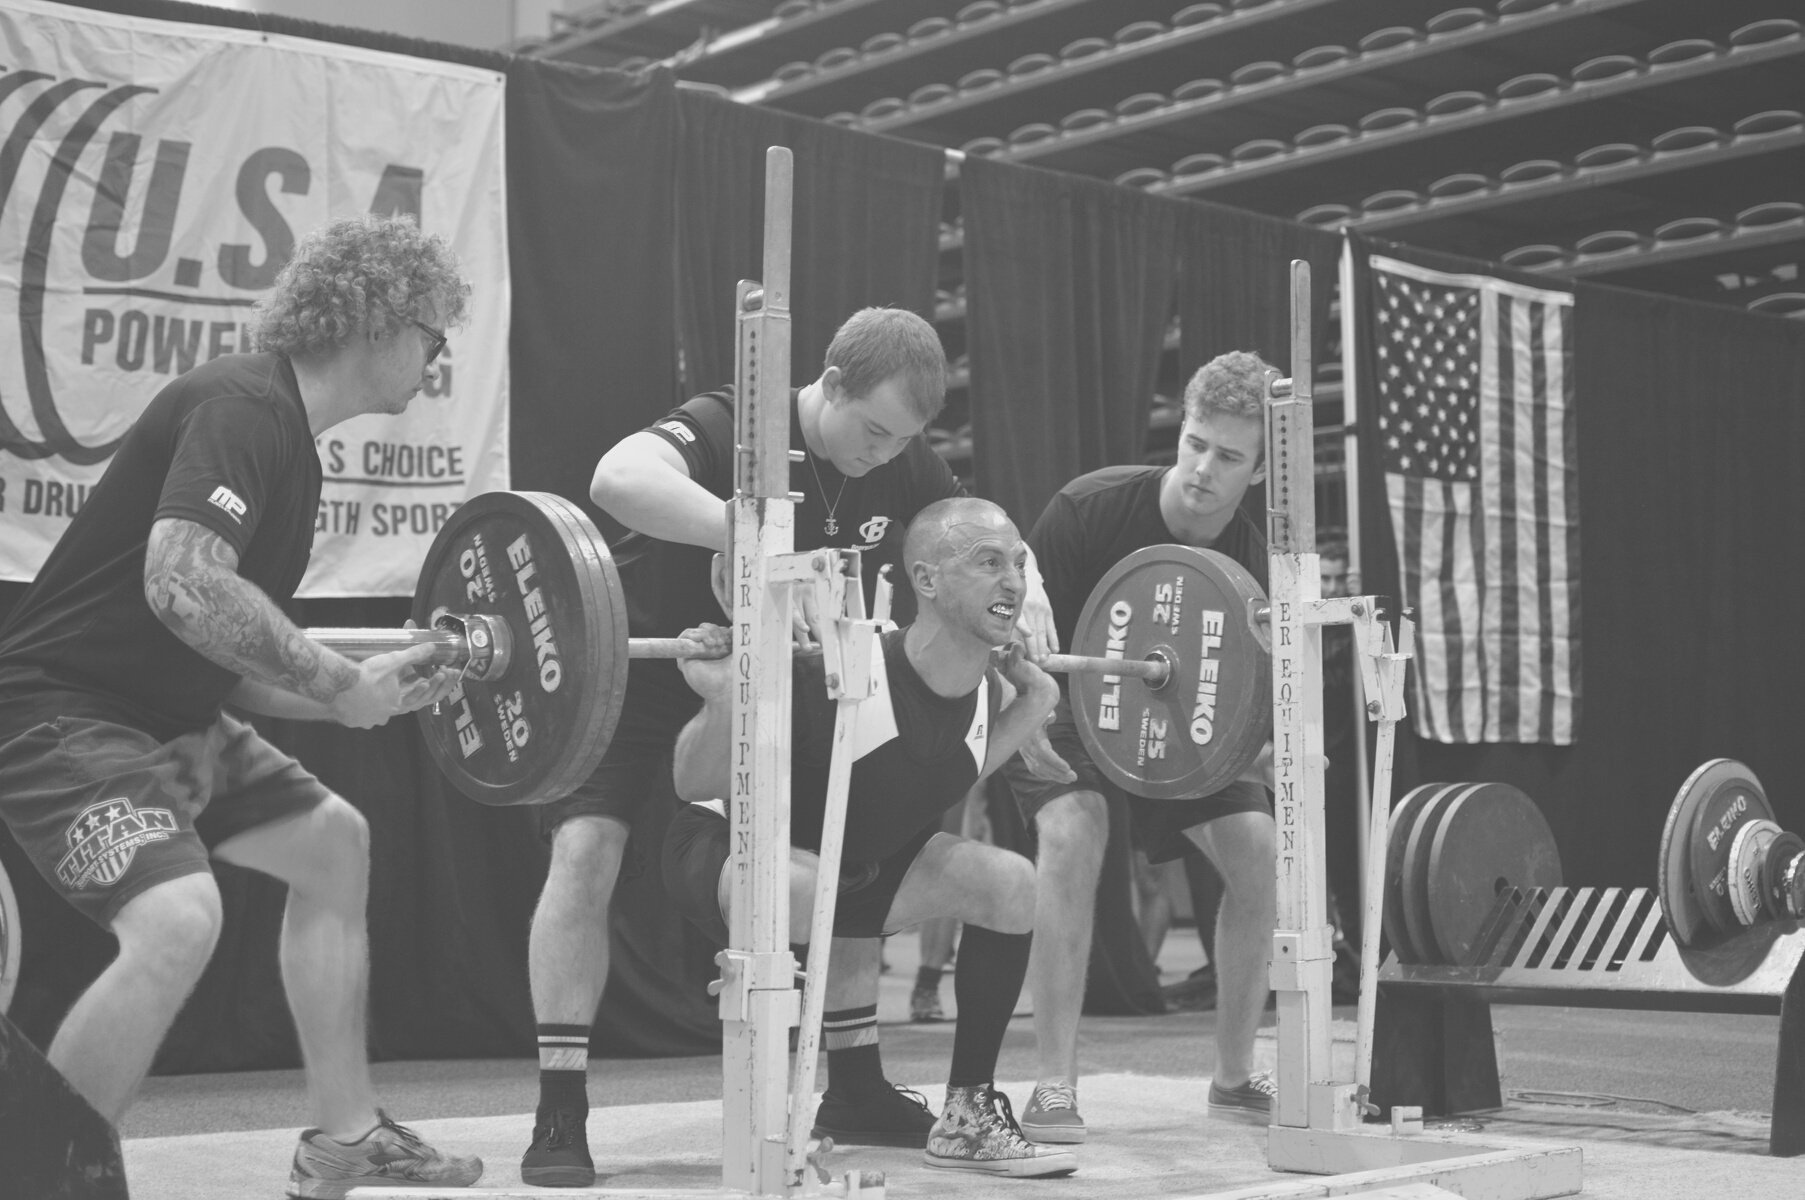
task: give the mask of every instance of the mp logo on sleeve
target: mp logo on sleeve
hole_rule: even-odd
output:
[[[241,523],[247,509],[246,502],[229,488],[223,485],[216,487],[208,501],[222,510],[236,522]]]

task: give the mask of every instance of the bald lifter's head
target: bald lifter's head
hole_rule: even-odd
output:
[[[922,510],[909,525],[903,548],[903,564],[918,601],[917,624],[932,624],[969,637],[985,647],[1005,644],[1013,637],[1016,617],[1027,588],[1023,574],[1028,550],[1013,522],[1000,507],[989,501],[972,497],[958,497],[935,502]]]

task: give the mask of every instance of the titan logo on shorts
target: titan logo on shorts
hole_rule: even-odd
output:
[[[215,489],[208,501],[222,510],[236,522],[240,523],[247,510],[247,504],[228,487],[221,485]]]
[[[882,542],[892,517],[879,515],[872,517],[860,525],[858,533],[864,544],[859,549],[874,549]]]
[[[174,813],[164,808],[136,808],[128,798],[120,797],[95,803],[83,810],[64,832],[70,849],[55,867],[58,880],[69,890],[110,886],[127,872],[140,846],[167,840],[179,830]]]
[[[688,426],[676,421],[664,421],[656,424],[655,427],[669,434],[685,444],[693,444],[696,440],[696,435]]]

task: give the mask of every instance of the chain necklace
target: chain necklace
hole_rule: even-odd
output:
[[[843,475],[841,487],[833,502],[828,503],[825,496],[825,488],[815,463],[815,455],[805,447],[805,451],[824,504],[827,508],[827,514],[822,527],[825,535],[831,537],[837,534],[839,527],[835,515],[838,504],[843,497],[848,478]]]

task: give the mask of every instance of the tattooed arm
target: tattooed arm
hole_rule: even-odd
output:
[[[244,678],[233,699],[248,708],[273,715],[330,719],[364,729],[434,701],[449,690],[446,671],[433,671],[416,678],[415,666],[424,667],[433,647],[422,645],[357,663],[307,638],[266,593],[237,573],[238,554],[222,537],[196,522],[168,517],[154,522],[148,541],[144,584],[147,602],[162,623],[198,653]]]

